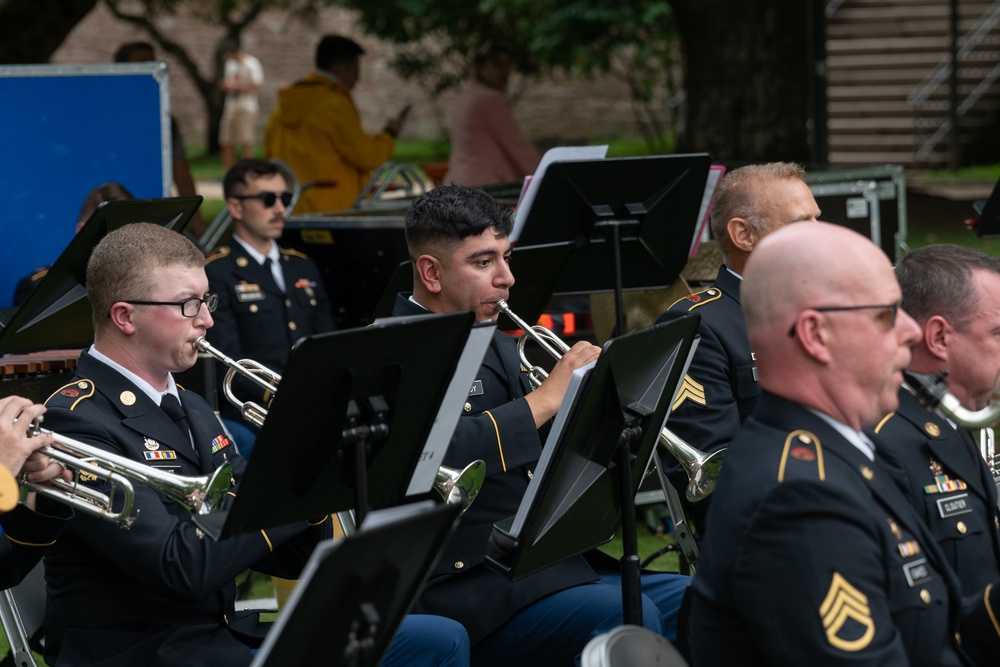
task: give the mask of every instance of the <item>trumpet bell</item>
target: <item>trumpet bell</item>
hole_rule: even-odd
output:
[[[486,467],[484,461],[476,460],[460,471],[442,466],[438,469],[433,487],[448,504],[461,504],[463,514],[477,497],[485,478]]]
[[[684,466],[690,480],[686,490],[686,496],[689,502],[697,502],[704,499],[714,491],[717,479],[722,467],[724,457],[726,450],[722,449],[708,455],[700,461],[700,465],[690,467]]]

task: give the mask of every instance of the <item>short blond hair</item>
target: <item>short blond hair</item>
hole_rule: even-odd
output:
[[[94,329],[97,333],[109,325],[108,315],[114,303],[124,300],[147,300],[156,288],[158,270],[168,266],[203,267],[205,256],[186,236],[156,224],[138,222],[126,225],[109,233],[96,245],[89,258],[86,270],[86,291],[91,304]]]

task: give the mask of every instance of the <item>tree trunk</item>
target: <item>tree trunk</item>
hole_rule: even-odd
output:
[[[682,152],[709,152],[717,162],[754,162],[780,160],[805,162],[809,160],[809,120],[808,3],[798,0],[671,0],[681,37],[684,66],[684,86],[687,94],[685,127],[678,139],[678,150]]]
[[[46,63],[72,29],[95,7],[97,0],[0,0],[0,64],[23,64]]]

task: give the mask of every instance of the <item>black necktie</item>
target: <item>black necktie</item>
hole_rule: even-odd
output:
[[[272,279],[280,291],[284,292],[285,288],[279,280],[275,277],[273,268],[274,264],[271,258],[267,257],[264,262],[263,267],[267,273]]]
[[[174,395],[169,393],[162,396],[160,406],[165,413],[171,418],[179,430],[190,442],[191,438],[190,433],[190,429],[187,418],[179,401]]]

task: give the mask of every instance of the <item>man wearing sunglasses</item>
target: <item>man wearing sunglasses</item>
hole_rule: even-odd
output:
[[[895,466],[894,477],[938,541],[967,594],[976,593],[1000,578],[1000,521],[995,483],[971,431],[956,425],[939,412],[928,412],[905,387],[899,391],[900,408],[886,416],[875,429],[884,444],[879,450],[886,462]],[[913,348],[910,371],[944,376],[949,392],[968,410],[981,410],[993,399],[1000,371],[1000,260],[974,249],[939,243],[909,252],[895,269],[903,294],[902,306],[921,327],[921,338]]]
[[[286,211],[292,200],[285,179],[273,163],[262,159],[245,159],[237,162],[225,175],[223,186],[227,207],[233,219],[233,233],[230,240],[209,255],[205,268],[211,291],[217,294],[219,302],[215,315],[216,326],[207,334],[210,343],[233,359],[252,359],[281,374],[292,345],[302,337],[332,331],[334,323],[319,270],[313,261],[298,251],[278,247],[277,242],[283,233]],[[220,408],[224,421],[234,436],[242,453],[248,457],[256,435],[255,428],[247,424],[233,406],[226,402]],[[234,391],[242,400],[267,401],[252,383],[239,377],[233,385]],[[220,383],[227,369],[219,366]]]

